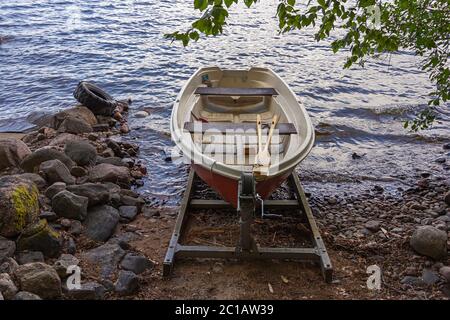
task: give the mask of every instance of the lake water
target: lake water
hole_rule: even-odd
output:
[[[441,146],[450,139],[448,110],[432,130],[418,134],[410,134],[402,128],[401,122],[422,108],[428,100],[427,93],[433,90],[427,76],[420,71],[420,61],[410,53],[404,52],[368,61],[364,67],[356,66],[350,70],[343,70],[346,53],[333,54],[327,42],[316,43],[313,39],[313,30],[278,35],[275,14],[277,1],[263,0],[251,9],[235,9],[225,35],[200,41],[184,48],[163,38],[164,34],[187,26],[198,14],[191,9],[193,1],[76,0],[54,1],[5,0],[0,3],[0,36],[7,38],[0,46],[0,131],[26,129],[29,114],[52,112],[71,106],[75,103],[72,93],[79,80],[90,80],[103,87],[117,98],[133,97],[130,123],[133,131],[129,139],[140,141],[142,160],[148,164],[149,174],[142,191],[158,200],[176,203],[184,188],[187,167],[166,161],[166,149],[172,145],[168,134],[170,113],[173,101],[182,85],[198,67],[205,65],[239,68],[254,66],[268,66],[284,78],[305,105],[311,116],[318,133],[316,147],[298,169],[308,190],[314,192],[336,193],[370,188],[374,184],[381,184],[394,193],[398,186],[405,186],[422,171],[444,173],[447,166],[433,162],[437,157],[446,157],[448,163],[450,159]],[[148,110],[151,115],[144,119],[135,119],[132,114],[139,110]],[[352,159],[354,151],[363,158]]]

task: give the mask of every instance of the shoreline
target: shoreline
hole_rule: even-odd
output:
[[[335,282],[327,286],[323,284],[317,269],[293,262],[279,262],[275,263],[218,261],[182,261],[172,279],[176,283],[187,281],[182,285],[183,293],[175,293],[170,282],[161,279],[162,262],[175,220],[177,207],[154,204],[140,194],[139,188],[133,191],[130,186],[139,187],[146,171],[139,162],[139,145],[114,140],[120,133],[112,118],[107,117],[96,127],[106,131],[75,133],[62,132],[45,126],[30,134],[8,134],[6,138],[19,138],[26,142],[31,154],[46,146],[65,154],[66,143],[84,141],[95,148],[96,165],[76,165],[69,170],[71,175],[78,171],[74,186],[91,184],[108,186],[106,192],[89,190],[83,194],[96,205],[86,207],[88,215],[98,214],[103,218],[94,223],[87,219],[71,219],[55,213],[52,198],[65,189],[75,192],[76,187],[64,187],[44,180],[41,176],[26,174],[28,179],[45,184],[39,192],[40,218],[46,219],[50,231],[43,238],[53,240],[52,231],[59,233],[59,251],[54,255],[39,254],[35,244],[29,245],[33,250],[18,250],[17,246],[23,235],[0,239],[0,244],[15,249],[0,259],[0,273],[6,272],[17,289],[23,291],[21,273],[34,272],[24,269],[22,262],[44,263],[49,277],[58,271],[59,288],[52,288],[58,298],[71,299],[170,298],[277,298],[281,299],[362,298],[391,298],[406,299],[423,297],[441,299],[450,296],[450,285],[440,272],[443,267],[450,265],[448,256],[437,261],[415,252],[409,244],[411,236],[419,226],[431,226],[447,234],[447,247],[449,242],[450,220],[449,204],[444,199],[450,188],[450,180],[444,176],[425,173],[418,177],[408,177],[417,185],[400,191],[395,198],[379,186],[354,194],[308,194],[310,203],[336,271]],[[203,210],[198,216],[193,241],[221,243],[233,242],[236,217]],[[260,220],[258,231],[262,241],[269,239],[278,244],[292,244],[303,238],[289,238],[292,232],[308,233],[295,218],[288,217],[271,225],[272,221]],[[64,287],[68,277],[58,265],[66,266],[75,262],[82,268],[82,289],[71,291]],[[366,267],[378,263],[383,271],[383,288],[376,293],[363,288],[367,278]],[[109,166],[128,168],[127,172],[114,172],[117,184],[99,179],[91,179],[92,169],[103,163]],[[236,295],[236,286],[223,286],[232,276],[252,289],[244,296]],[[218,235],[204,234],[205,230],[223,230],[223,222],[230,235],[225,239]],[[202,188],[197,197],[204,198],[215,194],[199,181]],[[18,166],[12,169],[3,170],[0,179],[7,174],[24,175]],[[289,191],[282,188],[273,195],[282,199]],[[294,274],[287,284],[279,279],[289,273]],[[93,116],[84,110],[78,116],[93,120]],[[58,192],[49,198],[49,186],[53,184]],[[55,174],[42,173],[41,161],[38,171],[47,179]],[[267,290],[268,280],[275,289],[275,294]],[[109,223],[110,217],[119,215],[116,223]],[[256,276],[244,276],[252,271],[256,272]],[[199,289],[203,283],[209,290]],[[276,271],[266,271],[269,265]],[[6,137],[0,134],[0,142]],[[308,284],[313,278],[315,285]],[[110,181],[107,174],[102,177]],[[205,283],[204,274],[209,280]]]

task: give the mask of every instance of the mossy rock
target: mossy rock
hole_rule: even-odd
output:
[[[3,210],[0,210],[0,235],[6,237],[13,237],[19,234],[31,223],[37,221],[39,213],[39,192],[36,184],[31,181],[15,176],[5,176],[0,179],[0,206]]]
[[[36,223],[31,225],[26,229],[20,237],[17,242],[17,249],[20,251],[38,251],[42,252],[45,256],[50,257],[54,257],[59,256],[62,248],[62,238],[60,234],[48,225],[47,221],[44,218]]]

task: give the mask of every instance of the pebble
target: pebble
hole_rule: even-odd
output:
[[[371,220],[370,220],[365,223],[365,228],[373,232],[376,232],[380,230],[381,226],[381,221]]]
[[[148,112],[141,110],[143,111],[139,111],[134,114],[135,117],[138,118],[144,118],[148,116],[149,114]]]

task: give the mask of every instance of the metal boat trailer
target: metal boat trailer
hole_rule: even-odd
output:
[[[240,215],[240,237],[236,247],[227,247],[200,245],[184,245],[180,243],[184,233],[189,209],[215,209],[232,208],[229,204],[222,200],[211,200],[191,199],[194,189],[195,171],[190,169],[187,186],[181,204],[176,222],[163,265],[163,276],[167,277],[171,274],[176,258],[199,258],[244,259],[248,260],[257,259],[286,259],[304,262],[313,262],[319,264],[324,280],[328,283],[332,282],[333,268],[323,241],[297,174],[291,174],[288,179],[294,190],[297,199],[289,200],[267,200],[263,201],[264,208],[279,208],[297,211],[305,216],[311,233],[311,241],[314,247],[277,248],[271,247],[259,247],[252,236],[251,231],[251,225],[253,221],[257,205],[257,195],[255,191],[255,181],[252,173],[243,174],[239,183],[239,197],[237,210]]]

